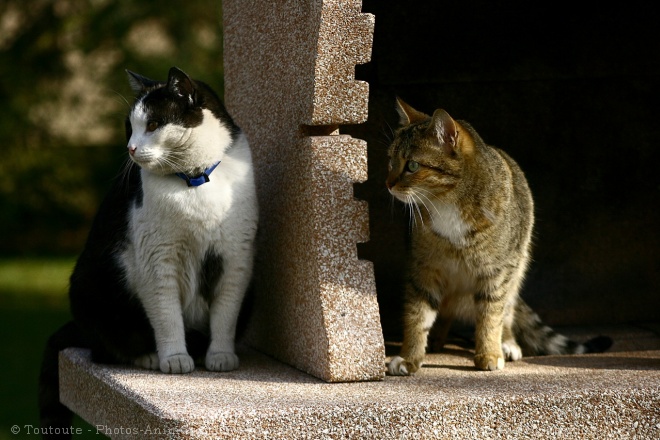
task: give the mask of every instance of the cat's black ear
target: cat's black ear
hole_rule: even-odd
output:
[[[196,95],[196,89],[193,80],[184,72],[176,67],[173,67],[169,70],[167,86],[169,91],[178,96],[187,100],[191,105],[195,103]]]
[[[126,72],[128,75],[129,84],[134,93],[138,95],[157,87],[160,83],[156,81],[150,79],[131,71],[127,69]]]
[[[396,108],[400,118],[399,121],[401,125],[408,125],[417,122],[426,121],[431,117],[426,114],[416,110],[406,103],[400,98],[396,97],[397,106]]]
[[[442,109],[437,109],[432,116],[432,121],[428,129],[433,131],[433,132],[445,149],[455,151],[457,146],[458,130],[456,123],[446,111]]]

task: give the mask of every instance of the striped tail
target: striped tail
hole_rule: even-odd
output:
[[[611,347],[613,340],[608,336],[599,336],[584,343],[578,343],[556,332],[551,328],[543,323],[538,315],[519,297],[516,307],[514,321],[512,329],[516,340],[522,350],[524,356],[552,355],[594,353],[604,352]]]

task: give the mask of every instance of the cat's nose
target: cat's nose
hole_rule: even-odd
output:
[[[129,153],[132,157],[134,155],[137,149],[137,146],[131,145],[128,146]]]

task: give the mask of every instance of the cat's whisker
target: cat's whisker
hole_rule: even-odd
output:
[[[433,209],[436,214],[440,214],[439,210],[430,198],[422,192],[416,192],[414,195],[419,198],[420,201],[431,217],[433,213],[429,208],[426,202],[430,204],[433,208]],[[422,198],[423,198],[427,201],[425,202]]]
[[[124,187],[127,187],[128,185],[129,178],[132,167],[137,165],[129,158],[126,158],[121,166],[121,168],[117,176],[118,179],[121,179]]]
[[[421,188],[415,188],[418,197],[424,197],[428,203],[432,206],[436,214],[440,215],[440,211],[439,211],[438,207],[434,201],[440,201],[440,198],[427,189],[419,187]],[[424,204],[426,209],[432,216],[432,212],[429,209],[425,202]]]
[[[411,201],[408,199],[405,205],[408,212],[409,224],[410,229],[412,230],[416,221],[414,217],[413,205]]]
[[[427,200],[435,205],[433,201],[438,201],[438,203],[441,199],[429,189],[420,187],[416,187],[418,188],[415,188],[415,191],[420,193],[425,196]]]
[[[386,132],[385,134],[386,136],[390,142],[394,139],[395,135],[395,131],[390,124],[386,121],[385,120],[385,125],[389,130],[389,136]]]
[[[412,210],[412,206],[408,197],[406,197],[406,198],[403,202],[403,207],[405,211],[409,223],[409,227],[412,231],[412,221],[413,221],[411,217]]]
[[[420,222],[422,225],[423,226],[425,225],[424,220],[424,218],[421,211],[419,207],[419,204],[416,204],[417,210],[417,212],[419,216],[420,220]]]
[[[167,165],[166,161],[161,158],[158,158],[156,161],[156,165],[159,167],[160,171],[164,173],[166,172],[165,167],[165,165]]]
[[[429,189],[421,187],[418,187],[414,190],[422,192],[427,195],[433,198],[433,199],[440,200],[440,198]]]
[[[412,217],[414,221],[414,227],[418,227],[418,222],[417,217],[418,219],[418,213],[419,209],[416,205],[412,205],[416,208],[415,210],[411,212]],[[423,227],[423,220],[421,216],[419,218],[422,225]]]
[[[406,204],[406,205],[409,211],[409,225],[410,231],[417,227],[417,221],[414,210],[414,203],[411,201]]]
[[[414,195],[406,195],[406,204],[411,212],[409,213],[411,220],[411,227],[417,227],[417,215],[418,213],[422,226],[424,225],[423,217],[420,210],[419,206],[414,197]]]
[[[173,151],[168,153],[168,155],[163,157],[172,168],[178,170],[187,168],[185,165],[187,157],[186,153],[184,152]]]
[[[429,211],[427,206],[426,206],[424,201],[414,190],[413,192],[410,197],[411,197],[412,200],[414,200],[416,205],[418,206],[418,210],[419,212],[419,207],[418,205],[421,203],[427,211],[428,212]],[[421,216],[421,211],[420,214]]]
[[[419,214],[423,226],[423,218],[419,207],[413,195],[409,194],[404,194],[404,200],[402,200],[403,204],[407,211],[407,215],[409,218],[409,225],[411,229],[417,226],[417,214]]]
[[[386,139],[378,139],[374,142],[376,142],[381,145],[385,147],[389,147],[390,145],[390,141]]]
[[[389,134],[383,131],[382,134],[383,135],[382,139],[380,138],[377,139],[377,142],[384,145],[384,146],[389,147],[391,143],[393,138],[388,135]]]
[[[392,195],[389,199],[390,201],[390,218],[391,220],[394,219],[394,213],[395,199]]]
[[[173,155],[168,155],[159,157],[157,163],[161,170],[161,171],[165,172],[171,170],[179,170],[183,169],[182,164],[177,161],[172,159],[176,159]]]
[[[119,92],[113,89],[110,89],[114,94],[120,98],[121,98],[120,102],[124,103],[129,110],[131,107],[131,103]]]

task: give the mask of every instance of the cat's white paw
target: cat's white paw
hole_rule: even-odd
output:
[[[157,353],[153,352],[139,357],[134,360],[134,365],[138,367],[152,370],[156,370],[160,369],[159,357],[158,357]]]
[[[171,355],[160,360],[160,370],[165,373],[179,374],[182,373],[188,373],[194,370],[194,362],[192,358],[187,354],[174,354],[176,355]]]
[[[522,351],[518,344],[514,341],[508,341],[502,343],[502,350],[506,359],[510,361],[515,361],[519,360],[523,357],[522,355]]]
[[[389,362],[388,367],[388,372],[390,375],[401,376],[406,376],[411,375],[405,365],[405,359],[399,356],[396,356]]]
[[[239,360],[238,356],[234,353],[230,352],[219,352],[217,353],[208,353],[206,357],[205,364],[206,368],[210,371],[217,371],[224,372],[234,370],[238,368],[239,364]]]

